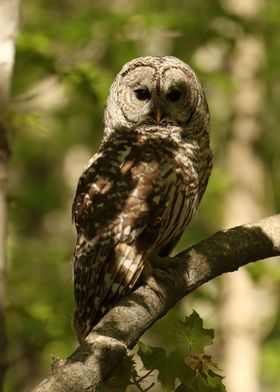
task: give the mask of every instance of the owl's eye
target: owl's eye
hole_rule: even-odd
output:
[[[136,88],[138,89],[134,90],[135,95],[137,99],[142,101],[149,100],[151,98],[151,94],[149,90],[146,88]]]
[[[182,91],[177,89],[174,89],[170,90],[167,94],[167,99],[172,102],[178,102],[182,95]]]

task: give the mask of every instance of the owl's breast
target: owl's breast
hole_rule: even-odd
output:
[[[137,240],[144,245],[154,247],[159,247],[165,245],[180,235],[189,222],[196,210],[198,205],[198,176],[195,164],[188,157],[180,158],[178,152],[172,144],[157,143],[148,143],[142,147],[142,151],[138,158],[137,162],[131,168],[132,178],[137,184],[133,196],[139,200],[141,200],[142,206],[147,212],[143,218],[142,224],[146,226]],[[131,154],[135,151],[132,147]]]
[[[172,140],[168,142],[160,138],[148,139],[139,138],[132,135],[128,138],[116,138],[107,143],[87,167],[80,180],[73,208],[75,221],[78,230],[82,229],[86,236],[91,240],[97,236],[103,241],[112,243],[124,242],[129,243],[136,242],[142,246],[152,247],[164,244],[181,233],[191,218],[197,207],[197,199],[198,177],[193,159],[188,157]]]
[[[170,174],[165,180],[162,195],[160,199],[163,204],[163,207],[161,212],[157,219],[158,221],[158,234],[156,246],[160,247],[164,246],[180,235],[188,224],[189,223],[197,208],[198,202],[198,182],[194,173],[190,174],[193,178],[186,176],[182,169],[175,166],[173,166]]]

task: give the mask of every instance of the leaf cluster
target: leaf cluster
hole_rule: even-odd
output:
[[[126,357],[118,367],[106,385],[101,385],[98,392],[122,392],[126,391],[129,385],[133,385],[141,392],[147,391],[153,389],[154,383],[149,381],[149,376],[154,375],[157,371],[157,379],[161,386],[161,390],[165,392],[210,392],[222,392],[226,391],[225,387],[222,382],[223,377],[219,374],[219,370],[213,358],[205,353],[205,348],[213,343],[214,333],[213,329],[207,329],[203,328],[203,321],[194,310],[191,315],[186,317],[184,321],[177,320],[174,324],[174,342],[177,349],[169,353],[164,348],[158,347],[152,347],[139,341],[137,355],[141,360],[143,367],[140,373],[146,372],[143,376],[139,376],[139,371],[136,367],[135,357],[130,356]]]

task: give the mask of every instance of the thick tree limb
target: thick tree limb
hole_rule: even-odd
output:
[[[280,215],[276,215],[264,219],[256,223],[236,227],[226,231],[219,232],[174,257],[174,264],[165,271],[161,270],[155,270],[148,283],[140,287],[106,315],[87,338],[67,360],[65,364],[57,365],[52,375],[35,388],[33,392],[53,391],[58,392],[93,392],[101,381],[106,379],[114,368],[125,355],[128,349],[132,348],[144,332],[157,320],[167,313],[176,303],[180,299],[206,282],[226,272],[231,272],[246,264],[266,258],[280,255]]]

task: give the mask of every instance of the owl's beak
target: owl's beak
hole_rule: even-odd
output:
[[[159,124],[164,117],[165,117],[165,115],[164,111],[159,108],[156,108],[156,109],[152,111],[151,116],[156,122],[157,123]]]
[[[159,123],[161,119],[161,112],[158,110],[157,110],[154,115],[155,116],[153,116],[157,123]]]

